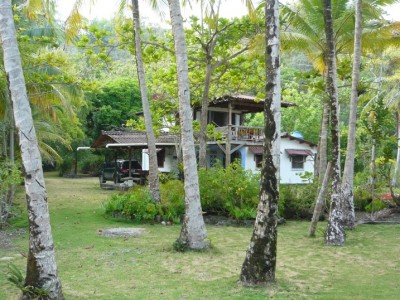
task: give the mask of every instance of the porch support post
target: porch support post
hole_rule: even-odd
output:
[[[133,177],[131,175],[131,166],[132,168],[131,164],[132,158],[131,152],[131,148],[129,145],[128,149],[129,165],[129,171],[128,176],[129,178]]]
[[[232,105],[230,101],[229,100],[228,107],[228,132],[226,146],[226,150],[225,154],[226,154],[225,166],[226,168],[230,165],[231,161],[231,145],[230,143],[231,139],[232,121]]]

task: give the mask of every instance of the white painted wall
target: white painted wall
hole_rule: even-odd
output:
[[[292,169],[292,164],[289,156],[284,149],[292,149],[311,150],[315,155],[316,149],[304,143],[301,143],[295,140],[290,140],[287,138],[282,138],[281,140],[280,151],[281,155],[280,160],[280,183],[287,184],[302,184],[306,183],[300,176],[304,175],[306,171],[314,173],[314,162],[313,157],[307,156],[304,165],[304,169],[301,170],[297,169]],[[246,160],[244,166],[245,170],[251,170],[256,173],[260,173],[260,169],[255,167],[256,165],[253,152],[251,151],[249,147],[245,147],[244,151]]]
[[[315,147],[312,147],[307,144],[299,142],[295,140],[290,140],[287,138],[281,138],[281,158],[280,169],[281,167],[280,176],[280,182],[288,184],[296,184],[307,183],[300,176],[305,174],[305,172],[309,172],[314,173],[314,158],[310,156],[306,156],[306,160],[304,163],[304,169],[301,170],[297,169],[292,169],[292,165],[291,163],[290,156],[286,153],[285,149],[294,149],[311,150],[314,154],[317,152]]]
[[[287,184],[302,184],[306,183],[300,176],[305,174],[305,172],[314,172],[314,159],[308,155],[304,164],[304,169],[301,170],[292,168],[290,157],[286,152],[285,149],[292,149],[311,150],[315,155],[316,149],[305,143],[301,143],[295,140],[291,140],[287,138],[282,138],[280,149],[281,154],[280,161],[280,183]],[[177,169],[177,162],[175,150],[175,147],[166,147],[164,167],[159,169],[160,172],[170,172]],[[260,173],[260,169],[256,168],[254,153],[246,146],[240,150],[242,152],[242,156],[245,160],[242,166],[247,170],[251,170],[256,173]],[[142,166],[143,170],[149,170],[149,158],[147,153],[143,150],[142,153]],[[217,147],[214,146],[212,151],[216,151],[217,157],[222,163],[224,153]],[[208,155],[207,159],[209,159]]]
[[[165,154],[164,167],[160,167],[157,169],[161,172],[170,172],[176,169],[177,169],[177,160],[175,151],[175,147],[166,147],[165,150]],[[149,170],[149,157],[147,153],[147,149],[143,149],[142,152],[142,169],[145,170]]]

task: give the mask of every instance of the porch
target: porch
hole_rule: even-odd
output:
[[[216,132],[221,133],[223,138],[228,141],[233,142],[261,142],[264,140],[264,136],[263,127],[238,126],[240,125],[227,125],[229,126],[216,127]]]

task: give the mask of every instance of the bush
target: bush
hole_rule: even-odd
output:
[[[238,162],[233,162],[227,170],[220,165],[207,170],[199,169],[199,180],[202,209],[209,214],[227,216],[237,220],[248,219],[255,219],[259,200],[259,176],[243,169]],[[164,220],[179,223],[185,211],[184,188],[182,181],[171,179],[160,185],[161,201],[160,205],[154,204],[147,187],[137,187],[125,194],[115,195],[104,205],[106,214],[122,216],[136,220],[153,220],[157,214],[161,215]],[[311,218],[312,210],[316,196],[317,184],[308,184],[306,185],[281,185],[280,190],[280,198],[278,206],[279,216],[287,218]]]
[[[104,161],[104,157],[100,155],[96,155],[92,153],[88,152],[85,153],[81,152],[83,153],[79,153],[78,164],[78,172],[80,172],[84,174],[89,174],[92,176],[98,176],[100,173],[100,167]]]
[[[184,188],[182,182],[178,180],[170,180],[160,186],[161,202],[161,206],[163,218],[168,221],[171,221],[175,223],[179,223],[181,218],[185,212]]]
[[[379,211],[385,208],[387,208],[387,205],[383,202],[380,200],[374,199],[376,200],[373,200],[368,204],[365,206],[365,211],[369,213],[371,213]]]
[[[304,185],[280,185],[280,201],[282,202],[283,210],[281,214],[284,218],[291,219],[310,219],[313,213],[313,209],[317,195],[317,183],[311,183]]]
[[[259,194],[259,176],[249,171],[245,171],[236,160],[226,169],[219,165],[208,170],[204,169],[199,169],[199,180],[202,209],[211,214],[217,214],[229,216],[235,219],[244,219],[255,218]]]
[[[153,221],[156,215],[160,214],[161,211],[160,206],[153,201],[149,192],[147,188],[141,187],[137,187],[129,192],[124,194],[113,195],[109,201],[104,204],[105,213],[110,215],[117,216],[122,216],[128,219],[139,221]]]
[[[370,175],[368,173],[360,172],[355,175],[354,182],[354,190],[353,195],[355,210],[361,211],[365,211],[366,207],[370,204],[372,200],[372,196],[370,192],[370,188],[368,184],[369,178]]]

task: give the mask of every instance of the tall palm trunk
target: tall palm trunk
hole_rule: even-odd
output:
[[[4,120],[3,133],[4,155],[6,166],[9,167],[14,168],[15,159],[14,148],[15,141],[14,140],[15,130],[12,105],[10,96],[9,87],[7,83],[6,87],[5,98],[5,107]],[[6,190],[0,191],[0,228],[5,224],[6,224],[11,212],[13,202],[15,194],[15,185],[11,185]]]
[[[13,113],[14,113],[13,109],[12,104],[9,86],[9,83],[7,83],[6,94],[6,98],[7,104],[9,107],[9,156],[8,154],[9,159],[9,163],[14,169],[15,161],[15,129]],[[7,213],[11,212],[12,205],[14,201],[15,193],[15,186],[14,184],[9,187],[5,198],[5,202],[7,209]]]
[[[156,202],[160,202],[160,189],[158,173],[158,165],[154,131],[153,130],[152,119],[150,111],[149,103],[145,78],[145,73],[142,54],[140,32],[140,22],[138,0],[132,0],[132,8],[134,25],[135,45],[135,54],[138,77],[141,94],[143,111],[146,130],[148,150],[149,160],[149,177],[148,175],[150,191],[152,197]]]
[[[376,163],[376,138],[372,136],[371,149],[370,168],[370,177],[369,182],[372,195],[374,193],[376,185],[377,170]]]
[[[341,200],[340,163],[340,158],[339,151],[340,147],[339,140],[339,115],[338,92],[337,79],[336,56],[336,52],[334,40],[332,13],[331,0],[324,0],[324,7],[323,11],[324,15],[326,40],[327,44],[327,69],[328,69],[326,82],[328,93],[330,98],[331,120],[332,150],[332,184],[331,203],[329,219],[326,233],[325,242],[329,245],[343,245],[345,242],[345,231],[342,223],[343,209],[340,200]]]
[[[181,139],[183,160],[184,176],[185,204],[185,213],[182,228],[178,242],[191,249],[203,249],[208,248],[207,233],[203,219],[200,198],[197,167],[194,143],[192,120],[192,110],[190,104],[190,98],[187,54],[185,37],[179,0],[168,0],[174,40],[177,69],[178,84],[179,111],[181,130]]]
[[[4,65],[6,74],[8,78],[14,111],[14,117],[19,136],[20,146],[25,175],[25,185],[29,222],[29,249],[27,261],[27,270],[25,282],[25,286],[29,286],[39,288],[47,289],[49,299],[63,299],[61,284],[58,278],[54,247],[51,230],[46,192],[41,159],[31,112],[27,96],[25,82],[22,69],[20,53],[18,47],[11,3],[11,0],[0,0],[0,32],[4,57]],[[28,293],[24,291],[26,298],[30,297]]]
[[[255,223],[251,240],[241,271],[240,280],[244,285],[269,284],[275,281],[276,260],[277,248],[277,212],[279,196],[279,179],[280,115],[281,98],[280,77],[280,59],[279,2],[275,1],[266,1],[265,6],[266,30],[266,96],[264,108],[264,132],[265,134],[263,156],[264,154],[264,162],[261,173],[261,181],[260,196]]]
[[[321,122],[321,126],[319,142],[318,149],[318,178],[320,184],[322,183],[326,169],[328,161],[328,147],[329,125],[329,118],[330,112],[329,103],[324,103],[323,106],[323,113]]]
[[[396,161],[395,168],[392,180],[392,186],[398,186],[398,180],[400,169],[400,114],[398,110],[396,113],[397,131],[396,135],[397,139],[397,146]]]
[[[355,225],[355,217],[353,193],[354,179],[354,166],[356,146],[356,128],[357,114],[358,92],[358,87],[360,76],[361,54],[362,17],[362,0],[356,0],[355,17],[355,26],[354,49],[353,59],[352,80],[352,87],[349,117],[349,126],[346,156],[342,181],[342,199],[341,201],[343,205],[343,223],[345,227],[353,229]]]

